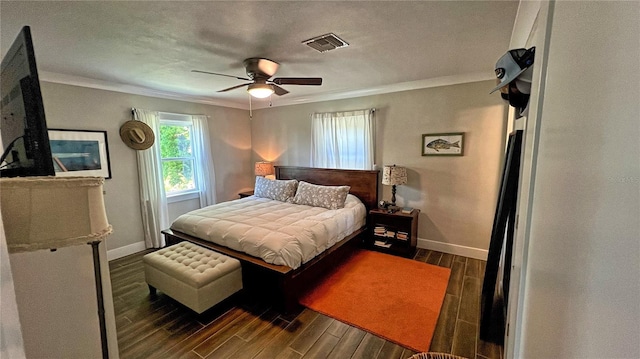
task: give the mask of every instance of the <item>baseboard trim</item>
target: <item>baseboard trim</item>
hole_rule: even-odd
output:
[[[142,242],[137,242],[129,245],[113,249],[107,251],[107,260],[109,261],[124,257],[144,250],[146,249],[145,242],[141,241]]]
[[[486,261],[488,253],[488,250],[486,250],[470,247],[447,243],[431,240],[419,238],[417,240],[417,247],[432,250],[438,251],[451,254],[463,256],[467,257]]]

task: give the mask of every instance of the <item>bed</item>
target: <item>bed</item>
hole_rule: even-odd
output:
[[[272,301],[277,308],[285,312],[292,311],[298,307],[298,299],[304,290],[330,269],[343,260],[361,243],[366,232],[366,224],[346,234],[343,238],[319,253],[315,253],[309,258],[304,258],[298,266],[295,262],[280,262],[266,258],[271,262],[291,264],[289,265],[269,263],[256,255],[251,255],[241,250],[246,250],[232,244],[226,245],[219,237],[216,244],[211,238],[200,238],[173,228],[163,231],[168,246],[185,240],[233,257],[241,261],[243,270],[243,286],[250,295],[256,295]],[[314,184],[334,186],[347,185],[351,187],[349,193],[357,197],[365,206],[365,218],[369,209],[374,208],[377,204],[378,182],[378,171],[346,170],[283,166],[276,166],[276,179],[283,180],[294,179]],[[229,208],[240,208],[244,203],[252,200],[247,198],[220,204]],[[187,232],[187,227],[176,226]]]

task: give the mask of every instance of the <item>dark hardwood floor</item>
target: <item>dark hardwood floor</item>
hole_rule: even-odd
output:
[[[119,349],[121,358],[328,358],[408,358],[415,352],[361,330],[308,309],[284,315],[261,303],[259,299],[236,295],[199,315],[160,292],[151,297],[144,279],[142,256],[151,251],[145,251],[109,262],[115,309]],[[502,347],[481,341],[478,336],[480,297],[485,262],[478,260],[429,250],[419,249],[413,259],[452,269],[446,295],[429,351],[449,353],[476,359],[502,359]]]

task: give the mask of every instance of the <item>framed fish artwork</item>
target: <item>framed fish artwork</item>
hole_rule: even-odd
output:
[[[464,132],[459,132],[455,133],[447,133],[425,134],[422,135],[422,156],[463,156],[464,150]]]

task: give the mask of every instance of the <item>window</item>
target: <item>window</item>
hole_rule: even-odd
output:
[[[204,115],[185,115],[162,113],[155,111],[134,108],[132,111],[136,120],[141,121],[151,127],[155,135],[154,145],[147,150],[137,152],[138,172],[142,216],[145,244],[147,248],[159,248],[165,246],[161,231],[169,226],[168,203],[199,198],[200,207],[208,206],[216,203],[215,190],[215,175],[209,140],[208,117]]]
[[[161,157],[164,188],[168,197],[198,191],[196,160],[194,156],[193,142],[194,134],[193,126],[190,116],[174,115],[160,113],[160,151]]]
[[[312,115],[311,165],[315,167],[370,170],[373,168],[374,156],[373,146],[374,140],[373,110],[358,110],[358,111],[323,113],[316,113]]]

